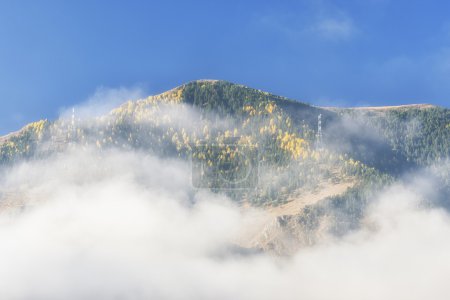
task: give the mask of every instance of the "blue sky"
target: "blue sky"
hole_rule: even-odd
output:
[[[359,105],[392,105],[410,103],[431,103],[448,107],[450,102],[450,1],[416,0],[353,0],[343,1],[309,0],[285,1],[113,1],[12,1],[2,0],[0,6],[0,135],[18,129],[28,122],[44,118],[56,118],[62,109],[84,101],[99,91],[119,90],[121,95],[132,93],[151,94],[163,91],[188,81],[203,78],[224,79],[318,105],[354,106]]]

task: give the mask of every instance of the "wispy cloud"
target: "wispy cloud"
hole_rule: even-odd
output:
[[[291,40],[308,39],[316,39],[320,41],[343,41],[348,40],[356,36],[359,30],[353,18],[345,11],[329,6],[322,5],[311,7],[302,11],[278,12],[271,12],[263,14],[258,17],[258,23],[268,30],[282,35]]]
[[[80,104],[78,104],[74,107],[76,111],[77,116],[85,118],[99,116],[109,112],[112,109],[129,100],[136,100],[141,98],[145,95],[145,91],[140,87],[128,87],[110,88],[101,86],[97,88],[95,92],[90,97]],[[61,110],[60,117],[66,118],[71,115],[72,108],[63,108]]]
[[[313,34],[317,34],[321,38],[328,40],[335,40],[333,41],[341,40],[345,40],[349,39],[355,35],[358,31],[352,19],[348,17],[340,18],[328,17],[330,18],[324,18],[318,21],[305,30],[306,33]]]

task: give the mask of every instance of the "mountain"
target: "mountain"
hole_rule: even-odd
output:
[[[408,172],[448,163],[450,144],[450,109],[425,104],[385,107],[336,108],[315,106],[229,82],[214,80],[199,80],[184,84],[169,91],[143,99],[128,101],[104,116],[88,119],[79,118],[38,121],[0,139],[0,162],[3,169],[23,160],[46,159],[71,148],[95,148],[100,152],[118,148],[127,151],[142,151],[159,157],[193,161],[193,188],[207,188],[215,192],[226,194],[244,207],[259,206],[269,213],[269,217],[242,243],[245,247],[262,249],[280,254],[293,252],[302,245],[313,244],[323,233],[340,235],[358,227],[374,194]],[[449,176],[446,172],[436,180],[442,183],[439,192],[441,201],[438,205],[449,207]],[[3,205],[11,206],[17,197],[10,196],[16,192],[3,190],[0,195]],[[244,153],[245,160],[236,160],[238,153]]]
[[[448,157],[449,141],[449,128],[448,121],[450,113],[448,109],[429,105],[411,105],[383,107],[336,108],[318,107],[244,86],[216,80],[199,80],[188,83],[156,96],[151,96],[145,99],[128,102],[112,111],[110,115],[130,119],[143,112],[156,101],[171,103],[182,103],[195,107],[203,113],[213,112],[222,117],[243,117],[248,113],[243,107],[274,103],[281,112],[289,117],[295,127],[308,126],[311,142],[317,131],[317,117],[321,113],[324,142],[351,147],[340,149],[345,152],[349,152],[365,163],[384,166],[386,158],[393,169],[384,171],[393,172],[403,169],[404,165],[423,165],[432,160]],[[28,157],[33,155],[34,146],[49,137],[49,128],[58,131],[59,139],[70,139],[70,133],[66,132],[70,126],[70,120],[60,120],[53,122],[42,120],[26,126],[21,130],[1,138],[0,161],[5,162],[21,157]],[[379,155],[389,154],[380,161]]]

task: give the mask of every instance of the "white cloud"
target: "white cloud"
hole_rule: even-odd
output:
[[[341,240],[330,240],[310,248],[301,249],[294,257],[282,259],[262,254],[246,256],[237,256],[227,250],[242,228],[250,226],[254,212],[247,213],[226,198],[209,193],[196,193],[190,189],[188,164],[174,160],[163,160],[137,153],[111,151],[100,154],[92,149],[67,153],[45,161],[27,162],[13,168],[0,184],[21,191],[36,201],[34,207],[20,214],[13,215],[1,214],[0,222],[0,298],[6,299],[281,299],[446,299],[450,290],[447,283],[450,273],[450,218],[446,212],[436,209],[419,209],[417,204],[422,200],[417,193],[419,186],[423,197],[427,195],[427,185],[414,184],[416,191],[407,185],[398,185],[382,194],[366,218],[366,227]]]

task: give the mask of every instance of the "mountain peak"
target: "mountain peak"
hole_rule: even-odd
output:
[[[214,108],[221,107],[226,110],[227,106],[232,111],[242,108],[244,104],[255,103],[263,101],[272,101],[276,103],[285,102],[295,103],[299,105],[305,105],[305,104],[261,90],[252,88],[244,85],[223,80],[211,79],[198,79],[183,84],[160,94],[151,96],[147,99],[164,99],[169,101],[182,102],[194,105],[201,108]]]

